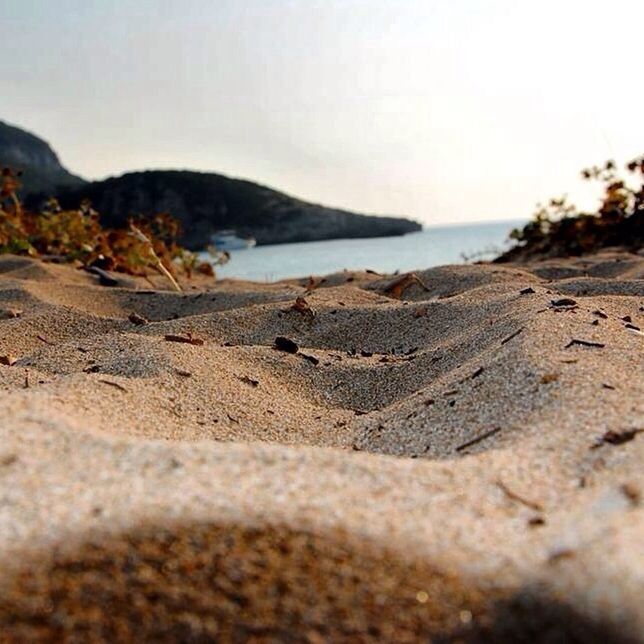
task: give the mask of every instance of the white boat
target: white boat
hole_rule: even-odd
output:
[[[256,240],[253,238],[241,238],[237,236],[234,230],[223,230],[211,235],[210,244],[215,246],[218,251],[224,251],[239,250],[252,247],[256,245]]]

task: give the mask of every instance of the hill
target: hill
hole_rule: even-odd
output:
[[[58,191],[61,187],[77,187],[85,183],[85,180],[69,172],[61,163],[56,153],[46,141],[24,130],[0,121],[0,166],[7,166],[23,171],[23,194],[33,195],[48,196]]]
[[[235,229],[239,235],[255,237],[260,244],[282,243],[343,238],[374,237],[397,235],[420,230],[420,224],[404,218],[364,215],[310,203],[250,181],[230,178],[219,174],[189,171],[163,170],[135,172],[90,183],[68,171],[48,143],[28,132],[0,122],[0,165],[24,170],[21,196],[28,207],[37,207],[46,197],[57,196],[64,207],[76,208],[87,197],[101,214],[102,223],[109,226],[122,226],[130,215],[168,212],[181,221],[184,233],[180,243],[192,249],[204,248],[213,232],[223,229]]]
[[[240,234],[255,237],[260,244],[281,243],[339,238],[373,237],[403,234],[420,229],[420,225],[413,221],[397,218],[362,215],[306,202],[267,187],[249,181],[229,178],[218,174],[187,171],[158,170],[130,173],[62,192],[60,198],[62,205],[71,207],[87,197],[101,214],[104,222],[110,226],[122,225],[129,214],[169,212],[181,221],[185,232],[182,242],[190,248],[204,247],[213,232],[226,228],[233,228]]]

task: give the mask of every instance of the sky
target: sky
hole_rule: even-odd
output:
[[[313,202],[370,213],[408,215],[428,225],[529,217],[538,201],[568,193],[584,207],[592,206],[598,195],[578,179],[581,168],[613,158],[622,163],[644,152],[644,128],[642,124],[641,41],[644,7],[642,0],[539,0],[89,0],[0,0],[0,119],[25,128],[48,140],[70,170],[92,180],[146,168],[182,168],[213,171],[254,180]]]

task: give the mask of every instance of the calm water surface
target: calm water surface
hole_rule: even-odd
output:
[[[403,236],[368,239],[349,239],[261,246],[232,252],[230,262],[222,267],[217,267],[217,275],[221,278],[230,277],[260,281],[272,281],[290,277],[328,274],[346,269],[353,270],[370,269],[381,272],[407,271],[413,269],[423,269],[438,265],[463,262],[463,253],[467,256],[494,248],[500,250],[504,248],[510,229],[525,224],[524,220],[453,226],[429,227],[422,231]]]

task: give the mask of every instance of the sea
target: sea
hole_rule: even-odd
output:
[[[258,246],[231,252],[231,259],[226,265],[216,267],[217,278],[235,278],[264,282],[269,282],[287,278],[329,274],[344,270],[362,270],[369,269],[382,273],[391,273],[425,269],[435,266],[492,258],[508,248],[508,235],[512,229],[524,225],[526,220],[440,226],[428,226],[421,231],[401,236],[360,239],[346,239]]]

